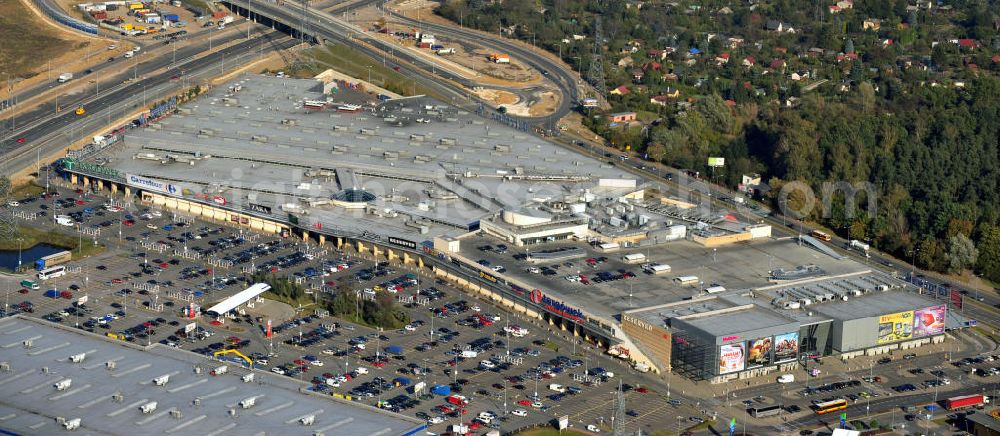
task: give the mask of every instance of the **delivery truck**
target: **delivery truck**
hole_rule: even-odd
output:
[[[851,240],[848,247],[861,253],[866,257],[870,257],[869,251],[870,247],[869,244],[862,242],[858,240]]]
[[[73,79],[73,73],[63,73],[58,76],[58,83],[64,83],[69,81]]]
[[[958,396],[949,398],[944,401],[944,406],[947,410],[952,411],[964,408],[977,406],[989,403],[989,399],[987,396],[979,394],[974,394],[972,395]]]

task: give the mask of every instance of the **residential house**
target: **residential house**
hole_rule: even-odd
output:
[[[667,102],[670,100],[668,96],[662,95],[657,95],[650,98],[650,102],[651,104],[655,104],[661,106],[667,106]]]
[[[622,68],[626,68],[630,67],[634,65],[634,60],[630,57],[624,57],[617,62],[618,67]]]
[[[876,32],[880,30],[881,24],[881,20],[872,18],[863,20],[863,30],[870,30]]]
[[[730,53],[721,53],[715,57],[715,62],[720,66],[724,64],[729,63],[728,62],[730,58]]]
[[[766,30],[775,32],[780,33],[795,33],[795,30],[791,24],[781,22],[777,20],[769,19],[765,25]]]
[[[775,70],[783,69],[786,65],[786,63],[784,60],[775,58],[770,62],[769,67],[770,69]]]
[[[836,5],[830,5],[828,8],[830,14],[836,14],[842,11],[842,10],[843,9]]]
[[[733,13],[732,9],[727,6],[720,8],[717,12],[722,15],[729,15]]]
[[[836,60],[838,63],[843,62],[857,60],[859,55],[855,52],[851,52],[849,53],[842,53],[837,55]]]
[[[656,59],[663,60],[666,58],[667,52],[664,50],[657,49],[647,49],[647,56],[652,59]]]
[[[836,7],[837,6],[842,10],[852,9],[854,5],[854,4],[853,0],[841,0],[836,3]]]
[[[734,50],[738,48],[744,44],[745,40],[741,37],[731,37],[727,38],[727,45],[729,49],[733,49]]]
[[[794,81],[799,81],[807,79],[810,77],[810,73],[807,71],[801,71],[797,72],[793,72],[790,76],[790,79]]]
[[[773,49],[778,53],[787,54],[787,48],[783,47],[777,47]]]
[[[744,59],[742,63],[744,67],[753,67],[756,63],[756,59],[751,55],[747,55]]]
[[[615,88],[609,91],[609,94],[614,95],[624,96],[629,94],[630,92],[626,85],[622,85],[620,86]]]
[[[583,40],[587,37],[585,35],[581,35],[573,34],[572,37],[572,39],[576,41]]]
[[[671,72],[665,72],[661,78],[665,81],[677,81],[679,77],[675,74]]]
[[[643,80],[645,72],[640,68],[635,68],[631,70],[631,74],[634,82],[640,82]]]
[[[660,71],[663,65],[658,62],[652,61],[649,62],[645,62],[642,66],[643,71]]]
[[[958,39],[956,42],[959,47],[963,49],[975,49],[978,45],[977,41],[973,39],[966,38],[964,39]]]
[[[607,119],[611,122],[616,123],[628,123],[633,122],[637,120],[637,116],[636,112],[619,112],[617,113],[612,113],[607,115]]]

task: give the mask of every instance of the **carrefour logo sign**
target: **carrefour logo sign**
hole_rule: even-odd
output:
[[[148,191],[154,191],[169,194],[175,194],[180,191],[177,186],[172,184],[168,184],[151,178],[130,174],[126,174],[126,179],[128,184]]]

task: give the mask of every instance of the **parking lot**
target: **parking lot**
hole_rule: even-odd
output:
[[[680,425],[674,416],[690,417],[681,424],[689,425],[700,418],[702,407],[677,400],[668,402],[666,389],[613,358],[576,339],[500,309],[408,267],[370,259],[293,239],[259,235],[216,223],[201,222],[146,207],[109,204],[105,198],[78,190],[59,189],[60,195],[39,199],[19,199],[18,212],[38,215],[29,225],[71,232],[77,224],[90,232],[81,239],[96,239],[109,247],[102,255],[70,263],[71,273],[39,283],[39,289],[24,289],[11,302],[28,301],[33,315],[138,344],[159,343],[210,356],[225,350],[236,350],[253,360],[255,367],[310,383],[314,389],[427,419],[433,431],[445,431],[450,424],[513,429],[569,415],[574,426],[610,430],[616,390],[621,381],[630,423],[647,431]],[[199,315],[192,321],[186,313],[192,302],[203,309],[246,288],[254,271],[290,277],[313,291],[313,299],[326,298],[344,285],[364,296],[390,292],[408,299],[404,307],[412,322],[400,330],[381,331],[297,308],[284,308],[289,317],[277,318],[272,304],[259,306],[221,324]],[[72,221],[72,226],[53,223],[56,214]],[[217,357],[243,363],[236,353],[226,353]],[[272,320],[273,338],[265,338],[267,320]],[[607,260],[608,271],[622,265]],[[194,330],[184,331],[190,322],[197,322]],[[413,393],[414,387],[423,383],[423,392]],[[59,291],[54,298],[45,295],[51,290]]]

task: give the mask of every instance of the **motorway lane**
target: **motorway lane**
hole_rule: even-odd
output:
[[[141,50],[135,57],[125,62],[104,63],[103,66],[115,68],[114,75],[101,77],[101,83],[107,86],[101,90],[103,95],[126,80],[135,77],[142,78],[162,68],[170,66],[176,59],[181,62],[209,49],[210,46],[217,46],[246,37],[239,32],[229,32],[223,36],[178,48],[176,52],[171,51],[152,58],[150,53]],[[0,154],[23,145],[16,142],[16,138],[35,139],[41,136],[34,128],[39,123],[57,116],[52,106],[58,101],[64,116],[82,104],[96,97],[96,86],[88,84],[82,88],[73,91],[57,100],[44,104],[27,112],[17,114],[18,130],[0,142]],[[96,71],[90,75],[78,77],[73,80],[86,81],[95,80],[100,76]],[[29,135],[34,132],[34,137]]]
[[[27,145],[15,151],[4,154],[2,161],[12,174],[34,164],[36,154],[50,154],[64,147],[71,141],[60,136],[67,133],[74,134],[96,130],[108,124],[108,118],[114,119],[140,107],[143,103],[143,96],[145,90],[147,104],[181,88],[186,84],[210,78],[214,74],[221,72],[223,58],[229,63],[231,68],[250,60],[262,49],[287,49],[299,43],[278,32],[272,33],[231,46],[201,58],[190,60],[158,75],[117,87],[86,103],[87,115],[76,116],[72,110],[67,110],[19,136],[27,138]],[[184,70],[184,80],[170,80]],[[69,126],[70,132],[64,131]],[[109,110],[112,114],[106,117]],[[39,146],[42,150],[36,151]]]

